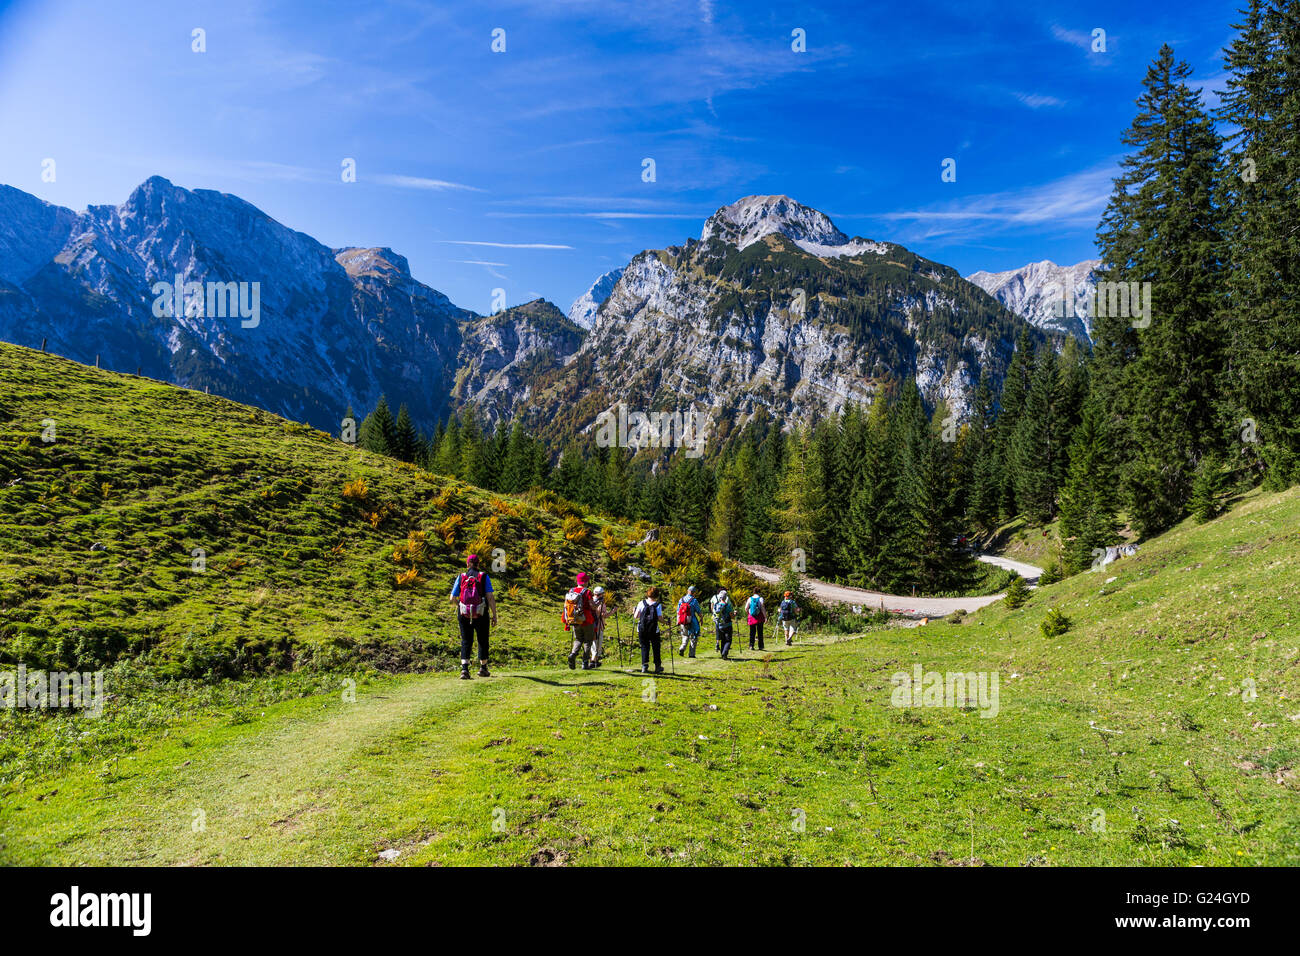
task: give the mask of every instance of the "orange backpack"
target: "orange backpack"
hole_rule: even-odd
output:
[[[586,623],[588,618],[586,603],[585,590],[575,586],[567,592],[561,617],[565,630],[570,630],[574,624]]]

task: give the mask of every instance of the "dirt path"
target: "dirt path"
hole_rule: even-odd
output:
[[[957,610],[974,611],[1001,599],[1003,594],[954,598],[894,595],[827,582],[813,578],[805,578],[805,582],[814,596],[823,602],[854,605],[869,609],[883,609],[899,613],[938,617],[950,614]],[[1043,573],[1041,568],[992,555],[979,555],[980,561],[1015,571],[1031,581]],[[780,580],[780,573],[774,569],[755,565],[745,565],[747,569],[763,580],[774,583]]]

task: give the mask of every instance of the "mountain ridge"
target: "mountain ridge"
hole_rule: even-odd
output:
[[[482,317],[412,277],[407,259],[387,246],[329,248],[230,193],[178,187],[162,176],[151,176],[117,206],[97,205],[77,214],[10,187],[0,190],[0,339],[49,348],[70,357],[211,391],[334,431],[349,407],[364,413],[384,394],[426,427],[471,404],[491,425],[520,412],[541,431],[566,440],[589,429],[595,413],[620,399],[649,409],[690,400],[706,407],[724,434],[735,424],[765,416],[798,422],[836,413],[849,403],[869,403],[889,382],[915,376],[927,400],[965,415],[981,374],[999,382],[1010,356],[1018,319],[954,270],[892,243],[847,236],[827,215],[783,195],[743,197],[708,216],[697,239],[641,254],[598,278],[566,314],[542,299]],[[224,283],[257,285],[261,310],[255,320],[206,313],[201,302],[174,318],[154,287],[177,279],[185,283]]]

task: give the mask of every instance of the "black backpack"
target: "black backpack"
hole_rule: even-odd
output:
[[[642,606],[642,612],[638,624],[638,639],[655,640],[658,636],[658,604],[645,601]]]

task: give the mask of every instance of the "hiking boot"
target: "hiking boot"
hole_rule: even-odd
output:
[[[481,662],[478,674],[481,677],[489,677],[490,675],[487,666],[485,662]]]
[[[663,666],[656,666],[654,671],[657,675],[665,672]]]
[[[567,659],[569,669],[575,669],[576,663],[576,654],[570,654]]]
[[[639,672],[644,674],[649,672],[649,669],[647,665],[642,665]]]
[[[471,677],[468,664],[463,664],[461,670],[460,679],[465,680],[471,679]]]

